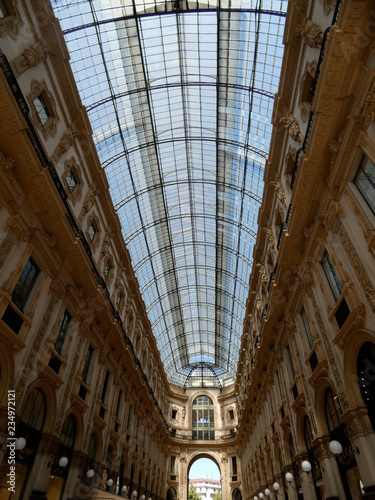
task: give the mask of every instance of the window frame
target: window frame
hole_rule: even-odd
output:
[[[41,271],[35,262],[35,260],[30,256],[22,270],[22,271],[13,290],[12,295],[12,302],[20,311],[24,312],[40,275]],[[28,279],[31,269],[27,271],[27,275],[23,277],[23,276],[28,265],[30,265],[35,271],[30,283],[25,285],[27,278]],[[24,285],[26,290],[23,291],[21,297],[16,297],[17,294],[21,296],[21,292]],[[19,289],[16,288],[19,287]]]
[[[320,262],[323,270],[323,273],[329,286],[329,288],[336,303],[339,301],[342,294],[342,285],[340,280],[336,269],[333,263],[329,253],[327,249],[325,249],[322,257]]]
[[[356,170],[352,181],[357,191],[361,196],[361,197],[374,217],[375,215],[375,201],[373,205],[368,201],[374,199],[375,199],[375,184],[373,190],[373,196],[368,196],[365,189],[363,192],[357,180],[361,169],[364,163],[371,164],[373,168],[375,177],[375,164],[367,154],[364,151],[358,166]],[[371,181],[370,186],[372,187]]]

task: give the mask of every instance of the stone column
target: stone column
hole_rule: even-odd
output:
[[[304,471],[303,470],[301,465],[304,460],[308,460],[308,457],[306,453],[297,456],[296,459],[300,475],[302,488],[303,497],[310,500],[316,500],[316,494],[314,482],[312,478],[312,474]]]
[[[317,452],[322,472],[323,480],[327,496],[327,500],[337,500],[346,498],[345,492],[342,483],[339,469],[335,455],[333,455],[329,448],[329,443],[331,440],[330,436],[323,436],[317,438],[312,442]]]
[[[350,409],[343,414],[342,419],[346,426],[349,438],[353,447],[353,451],[357,462],[362,482],[363,482],[365,491],[364,498],[368,498],[375,499],[375,469],[374,465],[375,449],[375,434],[368,416],[367,408],[363,405],[354,409]]]
[[[25,498],[30,498],[30,500],[42,499],[46,499],[46,492],[50,476],[50,464],[53,458],[54,454],[58,447],[60,440],[57,436],[49,434],[43,434],[40,441],[37,454],[32,468],[30,474],[25,492]]]
[[[64,490],[64,497],[69,498],[75,498],[76,494],[77,486],[81,481],[81,477],[84,471],[87,461],[87,456],[83,453],[79,451],[74,451],[71,460],[70,468],[69,470]]]
[[[286,480],[278,484],[283,484],[284,493],[284,497],[287,491],[289,500],[298,500],[298,495],[296,483],[296,479],[295,476],[292,482],[290,483],[286,481]],[[289,472],[294,476],[294,473],[292,464],[288,465],[283,468],[283,473],[284,477],[287,472]]]

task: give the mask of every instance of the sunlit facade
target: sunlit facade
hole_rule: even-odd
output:
[[[188,500],[189,468],[201,457],[210,458],[219,466],[222,500],[250,500],[263,497],[313,500],[375,498],[375,264],[375,13],[371,0],[170,0],[89,0],[0,0],[0,440],[0,499],[116,499]]]

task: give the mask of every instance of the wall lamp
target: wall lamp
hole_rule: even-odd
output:
[[[67,457],[66,456],[62,456],[58,461],[58,466],[62,468],[63,468],[67,466],[69,461]],[[50,466],[54,465],[54,459],[53,459],[48,463],[48,467],[52,467]]]
[[[337,458],[343,465],[347,465],[354,459],[355,455],[359,453],[359,450],[353,447],[349,441],[350,444],[344,448],[340,442],[336,440],[332,440],[329,444],[329,449]]]

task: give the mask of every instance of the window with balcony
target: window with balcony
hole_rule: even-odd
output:
[[[215,439],[214,422],[214,406],[213,402],[209,397],[204,395],[199,395],[194,401],[192,407],[192,413],[193,439],[206,440],[211,440]]]

